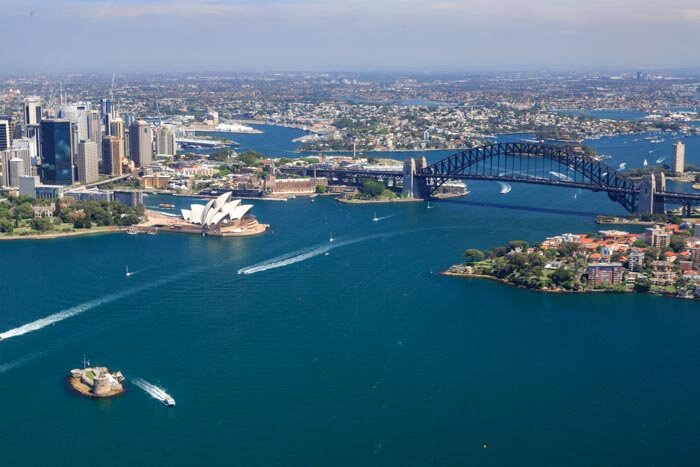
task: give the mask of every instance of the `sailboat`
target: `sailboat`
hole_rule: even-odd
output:
[[[428,201],[427,204],[427,209],[432,209],[433,207],[430,203],[430,201]]]
[[[374,218],[373,216],[372,221],[377,222],[381,219],[377,217],[376,212],[374,214]]]
[[[133,272],[129,272],[128,265],[126,265],[126,277],[130,277],[132,274],[133,276]]]
[[[329,242],[332,243],[333,243],[335,239],[333,237],[332,232],[330,233]]]
[[[644,167],[648,166],[648,162],[647,159],[644,159],[643,165]]]

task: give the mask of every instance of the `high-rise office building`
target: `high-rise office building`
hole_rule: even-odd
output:
[[[87,139],[96,143],[97,149],[97,154],[98,160],[101,160],[102,144],[102,125],[99,111],[95,110],[88,110],[87,113]]]
[[[110,123],[110,135],[119,138],[119,158],[120,162],[126,158],[126,134],[124,122],[121,118],[113,118]]]
[[[85,184],[96,182],[98,179],[98,156],[97,145],[94,141],[88,140],[83,140],[78,143],[78,151],[76,156],[77,178],[80,183]]]
[[[11,117],[7,116],[0,116],[0,151],[4,151],[10,149],[12,142],[12,136],[13,132],[12,123]]]
[[[156,149],[156,154],[161,155],[176,155],[176,149],[175,134],[172,128],[165,126],[161,126],[156,129],[155,133]]]
[[[0,151],[0,187],[18,187],[19,180],[19,176],[30,175],[32,171],[30,149],[11,149],[4,151]]]
[[[126,127],[130,127],[134,122],[136,120],[135,116],[133,112],[124,112],[122,115],[122,120],[123,118]]]
[[[685,150],[685,145],[679,141],[673,144],[672,165],[671,169],[673,173],[681,174],[684,172]]]
[[[16,188],[20,187],[19,186],[19,177],[25,175],[24,162],[22,159],[15,157],[9,160],[9,186]]]
[[[42,164],[40,173],[42,182],[46,184],[55,185],[71,185],[74,181],[73,158],[73,134],[70,121],[62,119],[47,119],[41,121],[40,130],[40,152]]]
[[[104,136],[102,142],[102,163],[101,172],[110,175],[121,175],[122,173],[121,167],[122,155],[121,149],[124,141],[115,136]]]
[[[26,126],[30,126],[39,125],[42,118],[42,103],[41,98],[36,96],[32,96],[25,99],[24,110],[24,122]]]
[[[152,160],[152,145],[153,139],[151,127],[148,123],[142,120],[136,120],[129,128],[129,138],[130,156],[137,167],[145,167],[150,165]]]

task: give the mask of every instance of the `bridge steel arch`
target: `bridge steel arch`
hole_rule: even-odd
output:
[[[584,189],[597,192],[606,191],[610,199],[620,204],[629,212],[636,212],[638,208],[639,187],[628,177],[590,156],[567,147],[523,142],[499,143],[465,150],[434,163],[416,172],[416,177],[423,179],[421,196],[428,197],[436,192],[446,181],[456,179],[487,180],[548,185]]]

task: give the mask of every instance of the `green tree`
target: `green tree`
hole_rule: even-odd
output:
[[[567,268],[560,267],[551,274],[550,278],[554,284],[569,290],[574,288],[575,274],[573,271]]]
[[[15,207],[15,217],[19,219],[34,219],[34,213],[31,203],[22,203]]]
[[[468,262],[475,262],[483,260],[485,256],[484,252],[478,249],[471,248],[466,250],[465,249],[464,255]]]
[[[633,290],[638,293],[646,293],[650,291],[651,289],[651,285],[648,279],[638,279],[634,285],[634,286]]]
[[[254,151],[247,151],[242,153],[237,156],[238,160],[242,162],[246,166],[254,167],[260,165],[263,158],[262,154],[258,153]]]
[[[327,186],[323,185],[317,185],[315,189],[315,192],[321,194],[326,193],[327,191]]]
[[[373,180],[369,179],[365,179],[360,190],[362,192],[372,197],[379,197],[383,193],[386,188],[383,182]]]
[[[14,228],[13,222],[10,219],[6,218],[0,218],[0,232],[3,233],[11,234],[13,232]]]
[[[669,245],[672,250],[677,253],[682,251],[686,248],[686,244],[683,238],[675,235],[671,237]]]
[[[46,218],[36,218],[31,221],[31,227],[35,230],[41,232],[46,232],[52,229],[52,224],[50,220]]]

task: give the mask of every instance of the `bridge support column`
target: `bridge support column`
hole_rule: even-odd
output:
[[[653,207],[653,212],[662,214],[666,212],[666,206],[663,197],[659,196],[654,196]],[[655,192],[666,192],[666,182],[665,173],[661,172],[656,180],[656,186]]]
[[[414,159],[409,157],[404,160],[403,173],[403,180],[402,197],[413,197],[415,181],[416,165]]]
[[[427,167],[427,159],[423,156],[416,158],[407,158],[404,160],[403,177],[403,185],[402,194],[404,197],[417,198],[426,198],[429,196],[429,192],[426,180],[422,177],[416,177],[416,172],[421,170]]]
[[[642,176],[640,188],[640,192],[637,213],[638,215],[651,214],[655,213],[655,205],[656,179],[654,174],[646,174]]]

